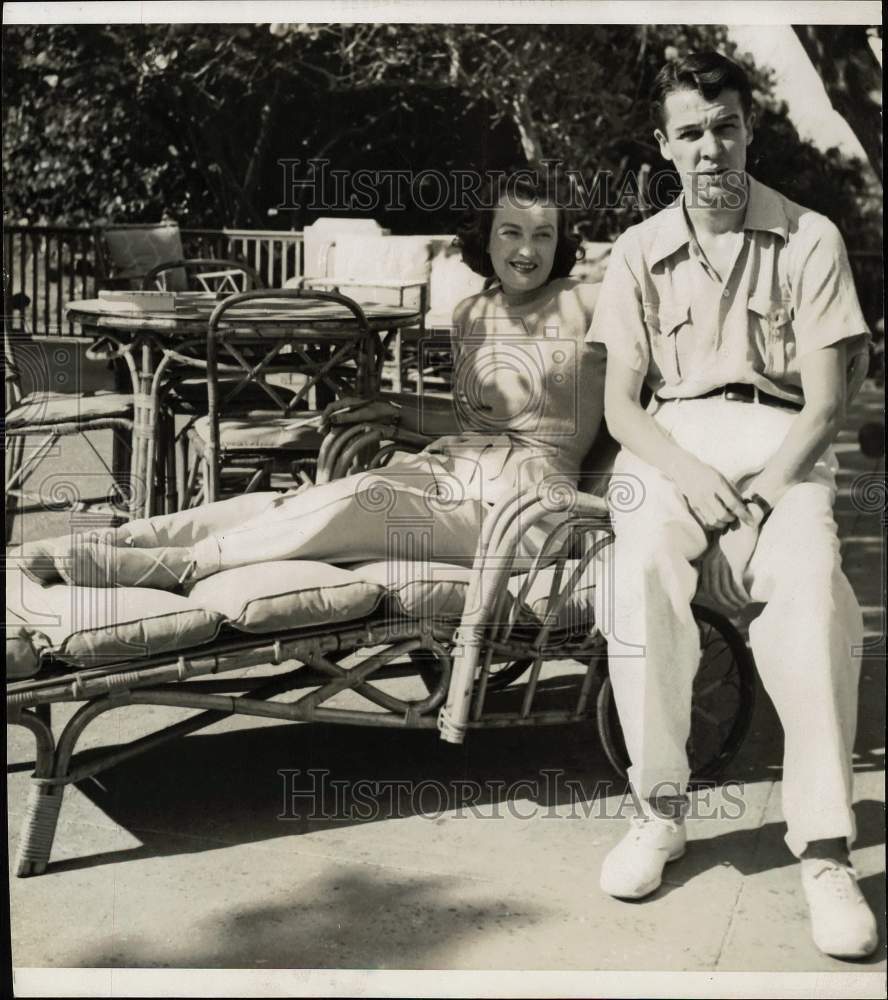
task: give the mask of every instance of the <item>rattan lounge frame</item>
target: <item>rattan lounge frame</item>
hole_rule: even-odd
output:
[[[214,643],[169,654],[74,670],[47,664],[37,677],[7,684],[7,721],[31,730],[36,740],[36,758],[15,866],[17,876],[38,875],[47,869],[65,787],[235,714],[307,723],[318,722],[391,728],[438,729],[443,739],[458,744],[473,730],[590,722],[597,717],[607,757],[624,774],[626,762],[607,681],[606,644],[594,626],[560,626],[558,615],[589,562],[605,549],[612,537],[603,499],[568,489],[547,492],[539,488],[504,499],[489,515],[474,557],[463,620],[414,619],[392,614],[390,609],[336,626],[259,635],[226,632]],[[713,778],[737,752],[751,719],[755,669],[743,639],[724,617],[702,608],[694,608],[703,633],[699,720],[707,731],[706,749],[690,747],[694,778]],[[91,722],[115,708],[143,704],[194,709],[196,715],[126,745],[90,753],[87,763],[74,756],[78,740]],[[544,611],[528,622],[507,605],[505,580],[516,570],[518,540],[528,524],[554,511],[568,512],[567,520],[551,533],[544,550],[527,573],[520,598],[546,566],[552,577]],[[348,469],[367,442],[385,431],[364,425],[339,436],[323,458],[334,475]],[[408,701],[378,687],[380,680],[419,675],[427,694]],[[56,740],[51,723],[51,705],[69,702],[81,703]],[[542,678],[544,661],[569,659],[580,668],[566,678]],[[264,677],[236,677],[233,672],[265,664],[276,667],[293,663],[291,670]],[[344,690],[362,697],[365,708],[338,708],[328,702]],[[377,649],[351,668],[340,665],[353,652]],[[565,540],[572,537],[583,558],[567,563]]]

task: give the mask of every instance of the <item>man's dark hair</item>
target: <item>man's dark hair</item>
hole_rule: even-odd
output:
[[[752,108],[752,88],[745,70],[731,59],[715,51],[692,52],[683,58],[666,63],[656,77],[651,92],[650,107],[652,118],[658,127],[665,128],[665,100],[672,93],[689,90],[696,91],[708,100],[713,100],[723,89],[735,90],[739,95],[744,114],[748,116]]]
[[[559,173],[550,176],[548,171],[522,169],[512,172],[498,173],[488,178],[479,195],[479,208],[470,209],[459,224],[453,245],[460,249],[463,261],[475,272],[489,278],[495,274],[488,248],[496,205],[504,198],[520,202],[541,202],[554,204],[558,208],[557,243],[552,269],[547,281],[567,277],[576,263],[583,258],[584,252],[579,239],[571,233],[568,211],[572,204],[572,193]]]

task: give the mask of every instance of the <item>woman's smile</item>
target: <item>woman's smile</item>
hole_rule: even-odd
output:
[[[495,272],[506,295],[527,294],[543,286],[548,280],[552,270],[557,243],[558,210],[555,206],[532,201],[520,202],[505,197],[496,209],[487,249]]]

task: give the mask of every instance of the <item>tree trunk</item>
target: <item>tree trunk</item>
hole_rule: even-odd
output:
[[[875,56],[870,47],[865,26],[808,25],[794,27],[796,34],[821,78],[833,107],[847,122],[860,142],[877,177],[882,183],[882,142],[881,99],[881,71]]]
[[[513,120],[518,131],[524,155],[529,164],[540,164],[544,158],[544,153],[537,129],[531,115],[526,95],[520,93],[512,100],[513,114]]]

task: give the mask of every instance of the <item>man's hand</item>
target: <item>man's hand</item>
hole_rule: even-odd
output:
[[[719,531],[739,521],[742,525],[752,526],[753,518],[736,488],[714,468],[688,455],[686,460],[672,473],[672,478],[686,499],[691,510],[705,529]]]
[[[740,610],[752,601],[747,590],[744,575],[756,546],[759,535],[759,523],[742,523],[721,533],[711,544],[701,559],[699,585],[704,592],[728,610]]]
[[[394,424],[398,423],[399,409],[393,404],[384,400],[369,401],[360,397],[345,396],[328,404],[324,410],[321,420],[321,430],[326,432],[335,427],[368,422]]]

